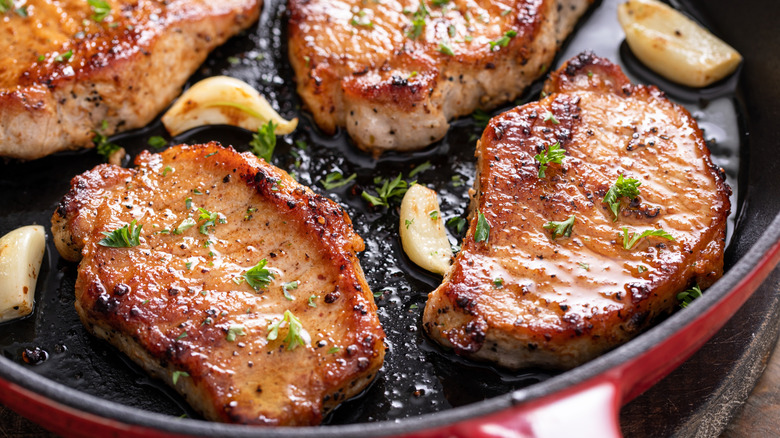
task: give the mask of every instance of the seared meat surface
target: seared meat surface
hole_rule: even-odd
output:
[[[587,52],[574,58],[551,76],[544,89],[547,97],[492,118],[478,145],[478,177],[470,228],[453,266],[442,285],[430,294],[424,314],[424,326],[431,338],[465,356],[490,361],[512,368],[537,366],[565,368],[576,366],[635,336],[653,320],[679,306],[675,295],[696,283],[703,289],[721,277],[730,191],[721,172],[714,166],[697,124],[685,109],[672,103],[657,88],[631,84],[618,67]],[[617,216],[603,200],[620,176],[639,181],[639,196],[620,196]],[[557,142],[565,153],[561,163],[550,162],[541,178],[540,161]],[[477,242],[478,232],[479,213],[491,225],[488,238]],[[674,238],[649,236],[630,242],[647,230],[663,230]],[[567,237],[564,225],[559,231],[551,221],[564,223],[574,216],[574,222]]]
[[[359,393],[373,380],[384,359],[384,335],[376,314],[376,307],[355,253],[364,249],[363,240],[354,232],[349,218],[339,206],[297,183],[286,173],[252,156],[213,144],[173,147],[159,154],[141,153],[133,170],[104,164],[73,179],[71,188],[52,218],[52,230],[59,252],[69,261],[81,258],[76,285],[76,308],[87,330],[107,340],[152,374],[176,388],[207,420],[266,425],[315,425],[337,404]],[[136,247],[107,247],[100,243],[104,236],[134,221],[141,229]],[[265,261],[265,284],[248,271]],[[301,323],[296,329],[290,316],[280,324],[287,310]]]
[[[96,129],[106,135],[146,125],[178,95],[183,84],[204,60],[210,51],[255,21],[259,15],[261,0],[228,0],[217,2],[198,0],[108,0],[109,10],[92,6],[85,0],[27,0],[23,14],[10,11],[1,15],[0,45],[4,52],[0,62],[0,156],[27,159],[35,159],[58,151],[88,147]]]
[[[500,2],[493,0],[454,0],[439,2],[411,0],[372,2],[357,0],[289,0],[289,58],[295,70],[298,91],[320,128],[331,134],[338,127],[344,127],[359,147],[377,154],[386,150],[411,150],[423,148],[446,135],[450,119],[469,114],[478,108],[489,109],[515,98],[549,67],[558,48],[590,4],[591,0],[513,0]]]

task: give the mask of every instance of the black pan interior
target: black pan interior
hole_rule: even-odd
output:
[[[507,371],[462,360],[430,343],[420,331],[420,319],[427,295],[441,280],[417,268],[403,255],[397,235],[398,219],[397,209],[372,209],[360,196],[361,190],[374,188],[374,177],[394,178],[400,172],[406,177],[414,167],[430,161],[431,167],[410,178],[439,191],[444,219],[466,216],[468,193],[474,178],[474,144],[483,127],[471,117],[455,121],[446,138],[423,151],[410,154],[387,154],[376,160],[352,147],[343,131],[331,136],[321,134],[299,104],[286,55],[284,1],[268,1],[259,23],[212,54],[189,83],[210,75],[225,74],[243,79],[261,91],[283,116],[301,118],[297,132],[280,139],[272,162],[345,207],[367,247],[360,259],[379,306],[379,315],[388,336],[387,362],[374,385],[362,397],[344,404],[325,420],[328,425],[402,419],[474,403],[546,380],[553,375],[543,370]],[[175,392],[148,377],[109,345],[86,334],[73,307],[73,288],[77,265],[63,261],[49,241],[38,287],[35,313],[26,319],[0,326],[0,350],[4,357],[42,376],[82,392],[133,407],[177,417],[198,417]],[[47,225],[59,199],[68,190],[70,178],[102,162],[92,150],[58,155],[27,163],[7,163],[0,167],[1,234],[28,223]],[[753,166],[772,166],[766,163],[753,163],[746,169],[746,148],[738,149],[745,140],[745,104],[752,98],[737,90],[713,106],[709,95],[679,98],[702,122],[717,164],[724,166],[731,185],[743,200],[746,178]],[[599,2],[560,60],[584,48],[594,48],[598,54],[620,62],[620,55],[612,37],[620,32],[614,13],[615,1]],[[218,140],[244,151],[251,133],[230,127],[199,128],[171,140],[169,144]],[[145,148],[149,136],[166,135],[158,120],[148,127],[112,138],[133,156]],[[336,169],[346,175],[357,173],[356,184],[328,191],[317,183]],[[726,266],[733,264],[755,241],[756,234],[743,237],[737,232],[734,244],[729,247]],[[724,105],[733,111],[734,132],[706,132],[707,123],[714,127]],[[23,351],[41,349],[46,359],[36,364],[24,363]],[[611,26],[605,37],[586,33],[588,26]],[[536,83],[517,104],[537,98],[541,85]],[[738,230],[743,228],[762,218],[742,217]],[[452,231],[451,241],[455,246],[461,236]],[[707,16],[693,14],[706,22]],[[698,11],[686,4],[684,9]]]

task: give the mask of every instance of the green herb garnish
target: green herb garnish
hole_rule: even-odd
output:
[[[432,167],[432,165],[429,161],[425,161],[425,162],[418,165],[413,169],[409,172],[408,177],[412,178],[418,174]]]
[[[327,352],[327,354],[332,354],[337,352],[341,349],[338,347],[331,347]]]
[[[283,313],[283,318],[270,324],[268,328],[269,332],[267,336],[267,340],[272,341],[277,339],[279,329],[282,323],[286,321],[288,325],[288,333],[284,340],[287,345],[287,350],[293,350],[299,346],[305,346],[306,343],[303,337],[303,327],[301,321],[288,310]]]
[[[447,226],[454,230],[456,234],[461,234],[461,233],[465,227],[467,222],[465,218],[459,217],[453,217],[448,219],[446,223]]]
[[[517,35],[517,32],[514,30],[509,30],[504,33],[504,35],[495,41],[489,42],[490,49],[491,51],[498,50],[502,47],[507,47],[511,39]]]
[[[196,225],[196,221],[190,217],[186,218],[174,229],[172,233],[176,235],[180,235],[181,234],[188,229]]]
[[[273,273],[268,269],[264,268],[267,264],[267,259],[264,258],[256,265],[250,269],[242,276],[251,287],[257,291],[262,288],[266,288],[275,277]]]
[[[270,119],[266,124],[262,125],[255,134],[253,134],[252,139],[249,144],[252,153],[270,163],[277,141],[275,130],[278,126]]]
[[[502,278],[498,277],[493,280],[493,287],[496,289],[500,289],[502,288],[504,284],[504,280]]]
[[[228,328],[228,332],[226,338],[227,342],[231,342],[235,341],[237,336],[246,336],[245,330],[244,326],[240,325],[233,325]]]
[[[578,266],[583,269],[587,271],[589,271],[589,264],[580,262],[578,262]]]
[[[538,154],[534,157],[540,164],[538,175],[539,178],[545,178],[545,172],[548,163],[554,163],[561,164],[565,156],[565,151],[560,147],[560,143],[556,142],[554,145],[550,145],[548,149],[543,149],[542,153]]]
[[[136,226],[136,220],[132,220],[129,224],[110,232],[101,232],[105,237],[97,243],[102,246],[118,248],[127,247],[134,247],[140,245],[139,237],[143,225]]]
[[[190,376],[187,372],[183,371],[178,371],[178,370],[173,372],[172,377],[172,382],[175,386],[176,385],[180,377],[188,377]]]
[[[631,178],[625,179],[622,173],[607,192],[602,202],[608,205],[614,216],[613,221],[617,221],[620,204],[619,197],[623,196],[632,199],[637,197],[640,193],[638,188],[642,183],[636,179]]]
[[[167,141],[164,137],[160,136],[152,136],[147,140],[147,144],[152,147],[156,149],[160,149],[166,146],[167,142]]]
[[[382,206],[389,207],[389,203],[394,199],[399,199],[405,194],[409,187],[415,183],[415,182],[408,183],[402,179],[402,174],[400,173],[394,180],[388,180],[378,177],[374,179],[374,183],[377,184],[377,196],[372,195],[366,190],[363,191],[361,195],[365,200],[376,206]],[[382,186],[378,186],[381,182]]]
[[[92,19],[96,22],[100,23],[109,15],[111,11],[111,7],[106,1],[102,0],[87,0],[93,12]]]
[[[73,55],[73,51],[72,50],[68,50],[67,52],[60,54],[59,54],[54,58],[55,62],[65,62],[69,60],[70,60]]]
[[[414,219],[405,219],[405,225],[406,229],[409,229],[410,225],[412,225],[414,223]]]
[[[673,236],[661,229],[652,229],[646,230],[640,234],[636,233],[631,233],[631,236],[629,236],[627,227],[623,227],[623,245],[625,249],[629,250],[641,239],[647,237],[654,236],[664,238],[673,241],[675,240]]]
[[[437,210],[433,210],[428,213],[429,217],[433,220],[435,220],[439,219],[439,211]]]
[[[476,109],[472,114],[472,116],[477,125],[481,127],[486,127],[490,120],[491,116],[487,113],[481,109]]]
[[[299,284],[299,281],[291,281],[293,282],[288,282],[283,284],[282,287],[284,296],[287,300],[291,301],[295,300],[294,299],[289,293],[290,290],[294,290],[298,288]]]
[[[561,236],[570,237],[572,232],[575,221],[575,216],[571,214],[566,221],[550,221],[542,227],[546,229],[552,230],[552,238],[554,239]]]
[[[702,292],[699,286],[696,284],[693,288],[679,293],[677,296],[678,301],[680,301],[680,306],[684,308],[688,306],[693,300],[702,296]]]
[[[544,116],[543,121],[546,122],[550,121],[554,124],[556,124],[556,125],[560,123],[555,117],[552,112],[548,111],[547,111]]]
[[[313,301],[318,297],[315,295],[311,295],[308,299],[308,306],[316,308],[317,306],[317,304]]]
[[[341,172],[331,172],[326,176],[324,180],[320,180],[320,184],[327,190],[331,190],[345,185],[356,178],[356,174],[354,173],[345,179]]]
[[[488,241],[491,226],[485,217],[483,213],[480,212],[478,215],[477,225],[475,230],[474,237],[475,242]]]
[[[218,223],[222,224],[227,222],[226,218],[222,214],[215,212],[210,212],[200,207],[198,207],[200,214],[198,219],[207,221],[200,225],[199,230],[201,234],[208,235],[209,232],[208,227],[214,227]]]
[[[97,153],[104,157],[106,160],[115,152],[121,147],[113,143],[109,142],[107,136],[103,134],[108,128],[108,122],[104,119],[101,124],[101,128],[99,130],[95,130],[91,131],[96,135],[91,139],[96,148]]]
[[[448,44],[444,43],[439,43],[438,50],[441,53],[445,54],[449,56],[453,56],[454,55],[454,51],[453,50]]]
[[[351,18],[350,23],[351,25],[361,27],[365,27],[373,29],[374,25],[370,19],[366,18],[366,14],[367,14],[365,10],[360,10]]]
[[[411,39],[416,40],[420,36],[424,29],[426,24],[425,20],[430,14],[430,10],[425,4],[424,0],[420,0],[419,6],[417,10],[414,14],[412,18],[412,27],[406,32],[406,36]]]

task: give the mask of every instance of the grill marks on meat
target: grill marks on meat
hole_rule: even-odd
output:
[[[590,4],[589,0],[544,0],[499,2],[492,0],[453,0],[442,6],[435,6],[429,1],[424,2],[430,13],[416,40],[407,35],[414,32],[413,21],[422,4],[416,0],[369,2],[354,0],[289,0],[289,56],[295,70],[298,91],[320,127],[329,134],[342,125],[360,148],[377,153],[387,150],[417,150],[443,137],[449,128],[448,120],[471,113],[478,108],[491,108],[515,98],[550,65],[559,46]],[[508,32],[517,32],[504,47],[491,48],[491,42],[498,42]],[[453,55],[447,55],[441,43],[452,49]]]
[[[363,240],[353,232],[350,219],[338,205],[300,185],[282,171],[252,156],[213,144],[173,147],[160,154],[141,153],[133,170],[104,164],[73,179],[71,188],[52,218],[52,231],[60,254],[73,261],[82,256],[76,286],[76,309],[89,332],[106,339],[151,373],[172,385],[209,420],[266,425],[313,425],[340,402],[361,392],[372,381],[384,358],[383,336],[373,299],[355,253],[364,249]],[[298,317],[311,339],[310,345],[287,350],[288,325],[282,324],[277,340],[268,341],[269,323],[281,318],[286,309]],[[115,230],[135,218],[143,227],[139,246],[128,248],[108,248],[98,244],[103,232]],[[275,277],[265,289],[254,291],[241,275],[265,258]],[[201,230],[198,207],[222,215],[226,221]],[[184,231],[178,226],[189,216],[199,223]],[[293,301],[285,299],[284,284],[297,281],[297,287],[287,290]]]
[[[567,62],[545,85],[547,97],[492,118],[476,150],[479,158],[475,205],[491,224],[489,242],[474,242],[476,218],[471,219],[471,226],[453,266],[442,285],[430,294],[424,315],[424,325],[431,338],[465,356],[492,361],[511,368],[537,366],[571,368],[631,338],[659,316],[677,308],[676,294],[695,283],[706,288],[721,276],[730,190],[712,160],[696,122],[685,109],[668,101],[657,88],[631,84],[618,67],[587,52]],[[617,222],[602,199],[620,174],[641,181],[639,198],[623,201]],[[561,164],[550,164],[543,179],[538,177],[539,164],[533,156],[558,141],[567,153]],[[673,235],[676,241],[650,237],[640,240],[630,251],[623,247],[622,227],[637,234],[647,229],[662,229]],[[577,217],[570,238],[551,239],[551,232],[543,228],[548,221],[565,221],[571,214]],[[559,123],[544,119],[549,111]],[[504,285],[496,286],[495,278],[502,278]]]
[[[109,2],[112,12],[100,22],[93,20],[94,12],[86,0],[31,0],[26,3],[27,17],[11,13],[2,15],[4,30],[0,35],[0,42],[4,51],[0,69],[0,156],[27,159],[35,159],[61,150],[81,148],[88,145],[96,130],[106,121],[109,127],[102,133],[106,135],[146,125],[177,96],[186,80],[205,59],[210,51],[258,19],[261,0],[229,0],[218,2],[195,0],[119,0]]]

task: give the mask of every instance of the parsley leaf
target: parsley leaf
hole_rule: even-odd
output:
[[[428,213],[429,217],[433,220],[438,220],[439,218],[439,211],[437,210],[433,210]]]
[[[602,202],[608,205],[614,216],[613,221],[617,221],[620,204],[619,197],[624,196],[630,199],[636,198],[640,193],[638,188],[641,184],[641,182],[632,178],[624,179],[623,174],[620,174],[615,182],[607,192]]]
[[[511,39],[517,35],[517,32],[514,30],[509,30],[504,33],[504,35],[495,41],[489,42],[490,49],[491,51],[498,50],[502,47],[507,47]]]
[[[290,290],[294,290],[298,288],[299,284],[299,281],[295,281],[287,282],[282,285],[283,293],[285,298],[290,301],[293,301],[294,299],[289,293]]]
[[[374,25],[370,19],[365,17],[367,13],[365,10],[360,10],[354,15],[350,21],[350,25],[361,27],[365,27],[373,29]]]
[[[73,50],[71,49],[64,53],[56,55],[54,59],[55,62],[65,62],[70,60],[73,55]]]
[[[555,117],[552,112],[548,111],[547,111],[544,116],[543,121],[546,122],[550,121],[554,124],[560,124],[560,123]]]
[[[453,217],[448,219],[446,223],[447,226],[454,230],[456,234],[461,234],[467,222],[464,218],[460,217]]]
[[[315,295],[311,295],[308,299],[308,306],[316,308],[317,306],[317,304],[313,301],[318,297]]]
[[[320,184],[327,190],[331,190],[345,185],[356,178],[356,174],[354,173],[345,179],[341,172],[331,172],[326,176],[324,180],[320,180]]]
[[[493,287],[496,289],[500,289],[502,288],[504,284],[504,280],[502,278],[498,277],[493,280]]]
[[[683,308],[687,307],[693,300],[697,298],[702,296],[702,292],[699,286],[695,285],[692,289],[689,289],[679,293],[677,296],[678,301],[680,301],[680,306]]]
[[[439,43],[438,50],[440,52],[449,56],[453,56],[454,55],[454,51],[453,50],[448,44],[444,43]]]
[[[542,153],[538,154],[533,158],[540,163],[538,174],[538,178],[545,178],[545,172],[548,163],[554,163],[561,164],[565,156],[565,151],[560,147],[560,143],[556,142],[555,144],[549,146],[549,148],[542,151]]]
[[[258,129],[257,133],[253,134],[252,139],[249,144],[252,153],[270,163],[277,141],[275,130],[279,125],[270,120]]]
[[[401,199],[411,185],[415,184],[415,182],[408,183],[402,179],[402,175],[400,172],[397,177],[391,181],[379,177],[374,179],[374,183],[377,184],[382,183],[381,187],[376,186],[377,196],[372,195],[366,190],[363,191],[361,195],[365,200],[376,206],[382,206],[389,207],[390,202],[394,199]]]
[[[552,230],[552,238],[554,239],[561,236],[570,237],[572,232],[575,221],[575,215],[570,215],[566,221],[550,221],[542,227],[546,229]]]
[[[140,245],[139,237],[143,225],[136,226],[136,220],[134,220],[129,224],[110,232],[101,232],[105,237],[97,243],[100,245],[107,247],[119,248],[126,247],[134,247]]]
[[[173,372],[172,378],[172,382],[175,386],[176,385],[180,377],[188,377],[190,376],[187,372],[183,371],[178,371],[178,370]]]
[[[90,17],[96,22],[102,22],[111,12],[111,7],[106,1],[102,0],[87,0],[94,14]]]
[[[486,127],[492,117],[487,113],[480,109],[476,109],[472,114],[472,116],[477,125],[481,127]]]
[[[338,347],[331,347],[327,352],[327,354],[332,354],[337,352],[341,349]]]
[[[148,139],[147,144],[152,147],[156,149],[160,149],[166,146],[167,142],[164,137],[160,136],[153,136]]]
[[[489,238],[490,229],[491,227],[489,223],[486,219],[483,213],[480,212],[478,215],[478,219],[474,235],[475,242],[479,242],[483,241],[487,242]]]
[[[429,160],[417,165],[417,166],[409,172],[408,177],[412,178],[418,174],[432,167],[432,165]]]
[[[424,0],[420,0],[420,4],[417,10],[414,14],[412,18],[412,27],[406,32],[406,36],[411,39],[416,40],[422,33],[424,29],[426,24],[425,20],[430,14],[430,9],[426,5]]]
[[[210,212],[198,206],[198,210],[200,211],[199,220],[205,220],[206,222],[202,224],[199,228],[200,234],[208,235],[208,227],[214,227],[218,223],[226,223],[227,221],[225,217],[220,213],[214,212]]]
[[[172,233],[176,235],[180,235],[181,234],[186,230],[196,225],[196,221],[193,219],[188,217],[182,221]]]
[[[242,276],[251,287],[257,291],[262,288],[266,288],[270,284],[271,280],[275,278],[274,273],[264,267],[267,265],[267,259],[264,258],[256,265],[250,269]]]
[[[629,236],[627,227],[623,227],[623,245],[625,249],[629,250],[641,239],[647,237],[653,236],[660,237],[673,241],[675,240],[673,236],[661,229],[652,229],[646,230],[640,234],[636,233],[633,233]]]
[[[267,336],[267,340],[272,341],[277,339],[279,330],[282,323],[286,321],[288,324],[288,333],[284,340],[287,345],[287,350],[293,350],[299,346],[305,346],[306,342],[304,338],[304,331],[301,321],[288,310],[283,313],[283,318],[270,324],[268,328],[269,332]]]
[[[226,338],[227,342],[231,342],[235,341],[237,336],[246,336],[245,330],[244,326],[240,325],[232,325],[228,328],[228,332]]]
[[[104,157],[106,160],[115,152],[121,148],[113,143],[109,142],[107,136],[103,134],[108,128],[108,122],[103,119],[100,129],[91,131],[96,135],[91,139],[96,148],[97,153]]]

